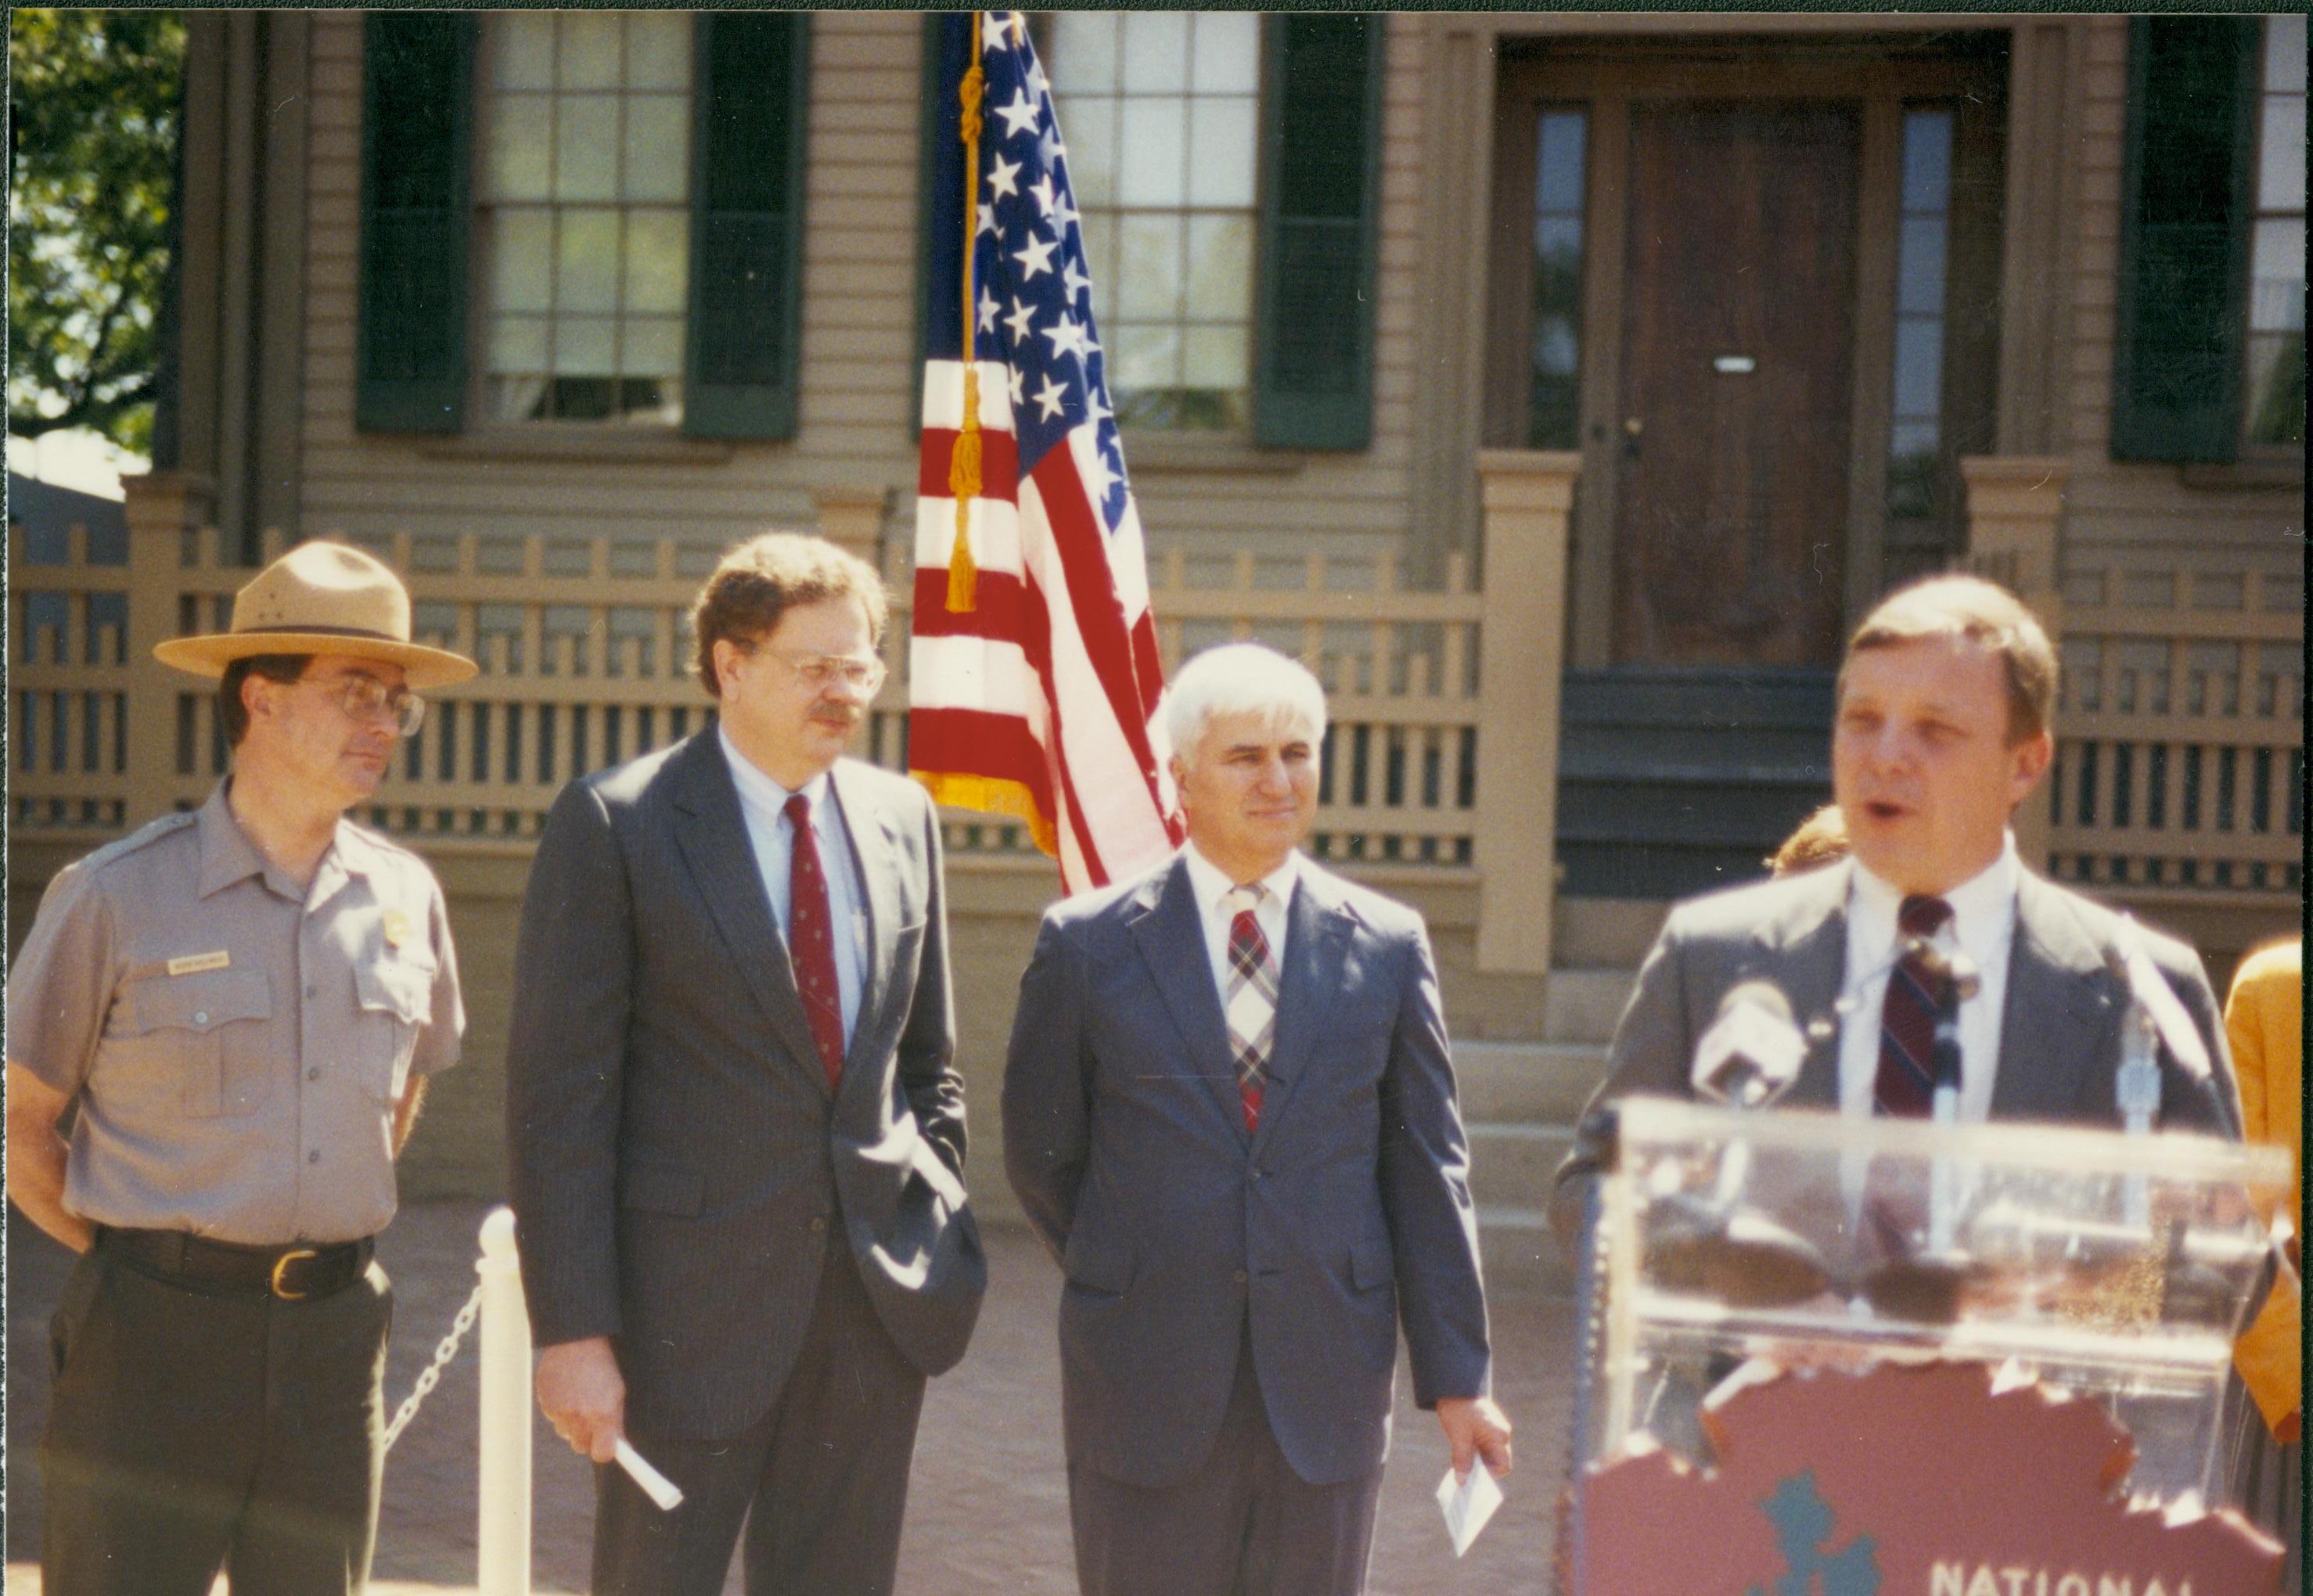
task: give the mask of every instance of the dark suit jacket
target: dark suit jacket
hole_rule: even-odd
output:
[[[572,784],[557,798],[534,858],[517,943],[508,1071],[508,1136],[524,1286],[539,1343],[612,1336],[628,1385],[628,1423],[639,1431],[706,1439],[737,1434],[769,1409],[791,1366],[809,1317],[830,1236],[848,1244],[879,1316],[902,1354],[929,1374],[950,1368],[963,1354],[985,1284],[985,1264],[964,1197],[962,1082],[954,1068],[938,827],[933,803],[914,783],[846,759],[831,774],[869,909],[870,948],[840,1093],[831,1094],[717,737],[710,730],[671,749]]]
[[[1834,1008],[1844,985],[1851,863],[1842,862],[1805,873],[1708,895],[1677,905],[1646,960],[1609,1052],[1608,1073],[1589,1107],[1636,1092],[1686,1098],[1695,1047],[1729,987],[1761,977],[1781,987],[1811,1041],[1785,1106],[1838,1109],[1839,1023]],[[2117,935],[2118,916],[2084,897],[2027,872],[2021,872],[1991,1114],[1997,1118],[2120,1127],[2114,1086],[2127,983],[2108,971],[2104,954]],[[2162,1053],[2163,1127],[2238,1138],[2242,1120],[2215,999],[2197,954],[2179,942],[2140,926],[2157,966],[2188,1010],[2215,1064],[2212,1079],[2196,1082]],[[1579,1230],[1585,1184],[1598,1172],[1605,1150],[1586,1135],[1558,1173],[1552,1223],[1566,1237]]]
[[[1247,1137],[1219,997],[1184,861],[1177,858],[1139,881],[1052,908],[1023,982],[1004,1090],[1007,1171],[1033,1225],[1067,1275],[1060,1317],[1068,1456],[1128,1484],[1177,1484],[1204,1461],[1217,1436],[1246,1331],[1272,1433],[1295,1471],[1311,1483],[1335,1483],[1371,1471],[1386,1455],[1398,1325],[1403,1324],[1419,1403],[1487,1391],[1490,1351],[1467,1165],[1433,963],[1420,917],[1409,909],[1306,864],[1289,908],[1276,1030],[1258,1134]]]

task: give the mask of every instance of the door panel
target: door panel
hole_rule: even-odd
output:
[[[1632,105],[1612,653],[1616,664],[1828,666],[1837,661],[1842,633],[1851,383],[1860,117],[1854,104],[1747,102]]]

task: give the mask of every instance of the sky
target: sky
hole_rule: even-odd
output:
[[[132,474],[148,470],[150,462],[143,457],[123,451],[96,433],[82,429],[50,433],[35,441],[11,435],[8,440],[8,468],[34,479],[118,501],[124,497],[119,478],[124,471]]]

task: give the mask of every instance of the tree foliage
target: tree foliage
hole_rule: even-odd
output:
[[[160,321],[167,277],[185,33],[182,17],[163,11],[15,10],[10,15],[11,156],[8,417],[11,434],[29,438],[63,428],[89,427],[135,451],[150,449]]]

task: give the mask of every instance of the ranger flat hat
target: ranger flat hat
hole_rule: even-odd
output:
[[[410,601],[405,587],[388,566],[361,549],[323,539],[301,543],[262,571],[236,594],[230,632],[174,639],[156,645],[154,655],[163,663],[204,677],[219,678],[234,660],[264,654],[330,654],[377,660],[403,666],[407,684],[413,691],[450,685],[475,677],[479,667],[462,654],[411,642]]]

